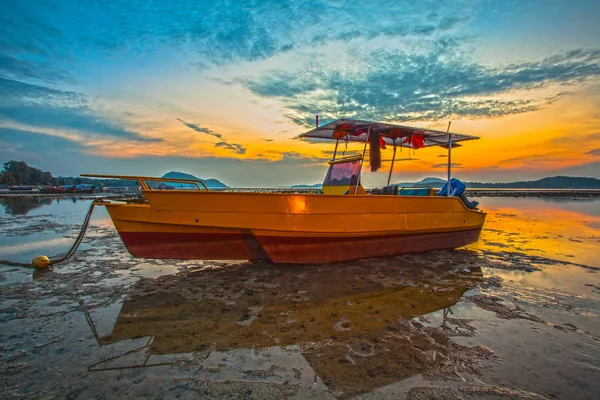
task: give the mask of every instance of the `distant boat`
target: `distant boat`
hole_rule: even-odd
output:
[[[12,191],[31,191],[36,187],[32,186],[26,186],[20,185],[16,185],[14,186],[8,186],[8,189]]]
[[[134,176],[88,175],[82,176],[138,180],[148,204],[103,202],[128,250],[134,257],[188,259],[265,259],[280,263],[323,263],[382,257],[440,249],[453,249],[478,241],[486,215],[464,197],[464,185],[451,178],[437,195],[432,188],[400,188],[389,184],[384,188],[366,193],[361,183],[361,172],[367,144],[370,144],[371,170],[380,168],[380,147],[393,146],[395,159],[397,146],[412,149],[436,146],[448,148],[448,164],[451,165],[451,150],[455,143],[479,138],[472,136],[385,123],[346,119],[341,119],[311,130],[299,137],[336,140],[336,146],[320,194],[209,191],[202,181]],[[363,155],[336,159],[339,140],[364,143]],[[146,182],[192,183],[200,190],[159,190],[151,188]]]
[[[69,188],[62,186],[43,186],[39,188],[39,192],[43,194],[59,194],[74,193],[74,190],[75,191],[73,187],[69,187]]]
[[[60,194],[83,193],[90,193],[94,191],[94,186],[89,184],[82,184],[80,185],[75,185],[53,186],[43,186],[39,188],[39,192],[43,194]]]
[[[75,186],[75,192],[78,193],[92,193],[94,190],[94,186],[90,184],[80,184]]]

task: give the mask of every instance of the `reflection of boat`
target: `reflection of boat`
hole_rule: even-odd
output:
[[[104,203],[122,239],[130,253],[136,257],[194,259],[269,259],[275,262],[302,263],[338,262],[439,249],[454,249],[477,241],[485,219],[485,213],[478,210],[450,185],[447,196],[435,195],[432,190],[402,189],[389,185],[384,189],[367,194],[361,185],[360,178],[366,147],[370,144],[371,170],[381,167],[380,148],[388,145],[394,147],[394,160],[397,147],[417,148],[439,146],[451,148],[455,142],[477,138],[472,136],[387,124],[346,119],[323,125],[301,136],[308,138],[335,139],[337,144],[340,140],[364,142],[363,156],[337,158],[335,150],[320,194],[218,192],[205,190],[154,190],[145,182],[197,183],[189,180],[158,178],[91,175],[85,176],[137,179],[149,204]]]
[[[448,360],[445,353],[451,346],[443,336],[427,337],[427,330],[411,331],[402,321],[453,306],[467,290],[475,286],[483,277],[480,269],[457,273],[443,264],[432,267],[443,255],[437,254],[422,260],[396,259],[338,264],[335,269],[318,266],[279,266],[248,264],[236,267],[192,272],[141,281],[125,301],[110,335],[97,338],[101,346],[132,339],[152,337],[145,357],[208,351],[227,351],[296,345],[318,375],[332,388],[355,393],[368,391],[444,365]],[[449,257],[457,264],[475,263],[477,255],[462,251],[459,256]],[[430,359],[420,353],[435,350],[439,355]]]

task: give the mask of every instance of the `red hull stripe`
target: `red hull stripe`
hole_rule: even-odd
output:
[[[197,259],[214,260],[231,260],[270,259],[275,262],[288,263],[320,263],[349,261],[367,258],[383,257],[441,249],[453,249],[478,241],[480,229],[466,231],[409,235],[396,235],[361,237],[315,237],[261,236],[255,237],[251,234],[202,233],[128,232],[119,233],[129,252],[135,257],[148,258]]]
[[[269,236],[265,235],[260,237],[261,243],[267,244],[276,244],[280,245],[287,244],[292,244],[296,245],[303,244],[344,243],[342,242],[365,243],[371,241],[407,238],[413,238],[418,240],[421,238],[435,237],[441,235],[454,235],[459,234],[462,232],[479,232],[479,228],[475,230],[471,230],[451,232],[434,233],[408,234],[379,235],[365,236]]]
[[[120,232],[121,237],[127,249],[134,257],[147,258],[180,259],[227,260],[243,260],[268,258],[256,240],[252,235],[213,233],[189,233],[157,232]]]
[[[480,234],[480,229],[466,231],[409,235],[335,238],[321,238],[261,236],[257,237],[272,261],[280,263],[318,263],[343,262],[369,258],[388,257],[403,254],[445,249],[455,249],[476,242]]]

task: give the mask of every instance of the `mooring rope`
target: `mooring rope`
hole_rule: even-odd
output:
[[[81,243],[89,225],[94,207],[96,203],[92,202],[82,225],[79,233],[75,241],[67,253],[62,257],[55,259],[51,259],[49,265],[54,265],[62,262],[72,257]],[[0,264],[11,266],[32,267],[32,263],[23,263],[6,260],[0,260]]]

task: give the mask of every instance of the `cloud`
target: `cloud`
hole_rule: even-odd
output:
[[[247,150],[243,145],[234,143],[231,144],[226,142],[219,142],[214,145],[216,147],[224,148],[233,152],[237,154],[245,154]]]
[[[71,91],[64,91],[50,88],[46,86],[32,84],[12,79],[7,79],[0,77],[0,98],[1,104],[22,103],[51,103],[64,106],[74,107],[87,105],[85,97],[78,93]]]
[[[281,161],[288,162],[314,163],[321,163],[329,161],[331,157],[318,157],[310,155],[304,155],[300,153],[293,151],[285,152],[278,153],[282,155]]]
[[[312,126],[314,110],[319,110],[323,120],[344,116],[391,121],[435,120],[457,117],[481,118],[486,117],[496,117],[539,110],[569,94],[563,91],[550,95],[535,95],[537,90],[554,84],[569,86],[600,77],[600,50],[588,49],[578,49],[551,56],[538,61],[517,63],[494,67],[483,65],[457,50],[457,45],[439,41],[426,52],[384,51],[374,51],[362,58],[370,61],[356,71],[328,67],[313,61],[301,66],[297,71],[273,71],[258,77],[240,78],[235,81],[260,97],[280,99],[290,111],[285,116],[297,125]],[[520,99],[511,99],[505,95],[515,91],[529,91],[530,95]]]
[[[50,82],[56,82],[60,81],[73,83],[74,79],[69,74],[65,72],[54,70],[50,64],[42,62],[23,61],[9,55],[4,55],[0,53],[0,76],[16,79],[33,79]]]
[[[449,30],[455,27],[461,23],[465,22],[469,19],[465,17],[455,16],[446,16],[439,22],[437,28],[444,31]]]
[[[322,181],[325,170],[322,164],[312,164],[300,167],[301,160],[282,159],[274,161],[265,159],[257,160],[240,158],[210,157],[153,156],[125,157],[118,155],[108,157],[95,154],[86,154],[78,150],[85,143],[73,142],[63,138],[49,136],[33,131],[14,130],[10,132],[3,127],[0,131],[0,166],[4,162],[14,159],[27,161],[29,165],[49,171],[55,176],[76,176],[83,172],[94,173],[121,174],[125,171],[132,175],[160,176],[171,170],[188,172],[201,178],[216,178],[229,185],[239,187],[271,187],[275,185],[288,185]],[[36,144],[41,140],[48,140],[43,143],[44,149]],[[7,149],[17,145],[22,146],[17,150]]]
[[[307,166],[314,166],[318,165],[322,167],[322,163],[330,161],[331,157],[322,157],[304,154],[294,151],[265,151],[261,156],[263,160],[272,163],[280,163],[288,165]],[[327,151],[322,151],[323,154],[327,154]],[[340,150],[339,154],[341,154]]]
[[[437,164],[430,166],[433,168],[447,168],[448,164],[446,163],[440,163],[442,164]],[[463,168],[462,164],[458,163],[451,163],[451,167],[454,168]]]
[[[58,60],[64,61],[70,58],[66,55],[73,46],[75,41],[69,41],[60,30],[43,21],[45,18],[35,18],[31,14],[32,7],[31,3],[26,11],[16,2],[12,2],[3,5],[3,11],[0,15],[0,77],[22,80],[34,80],[53,83],[60,82],[74,83],[75,79],[63,68],[52,62]]]
[[[82,144],[65,138],[43,134],[39,132],[17,129],[0,127],[0,160],[6,161],[14,159],[22,159],[28,162],[35,162],[54,159],[71,159],[71,157],[82,155],[82,152],[85,148]]]
[[[74,92],[57,90],[43,86],[30,84],[9,79],[0,78],[0,118],[6,121],[39,128],[54,129],[78,133],[83,135],[100,137],[107,136],[133,141],[144,142],[152,142],[161,141],[161,139],[152,138],[122,127],[117,123],[102,115],[91,107],[84,96]]]
[[[600,157],[600,148],[595,148],[597,149],[594,149],[585,153],[586,155],[590,155]]]
[[[547,176],[559,175],[576,176],[591,177],[600,178],[600,160],[595,162],[579,165],[568,167],[558,170],[552,171],[548,171]]]
[[[400,38],[415,36],[430,36],[437,32],[444,34],[477,11],[477,2],[467,1],[449,3],[438,0],[384,0],[361,2],[346,0],[331,2],[319,0],[298,1],[292,0],[265,0],[258,2],[242,2],[186,1],[177,4],[165,1],[154,2],[150,8],[146,0],[92,2],[83,7],[73,7],[68,1],[52,2],[51,8],[45,1],[31,0],[25,9],[14,2],[4,7],[0,20],[0,53],[15,55],[31,52],[46,60],[73,60],[79,55],[89,53],[101,55],[118,52],[132,54],[167,48],[173,51],[195,56],[194,64],[202,68],[236,62],[261,60],[275,55],[330,42],[362,39],[369,40],[377,37]]]
[[[503,168],[518,167],[522,166],[527,167],[549,167],[565,161],[565,154],[560,150],[547,152],[537,154],[505,159],[498,161],[498,164],[501,164]]]
[[[216,137],[221,140],[225,140],[221,134],[217,133],[214,132],[207,128],[199,127],[199,126],[195,124],[189,123],[178,118],[177,120],[181,122],[186,126],[200,133],[202,133]]]
[[[178,118],[177,120],[181,122],[188,127],[200,133],[203,133],[217,138],[222,141],[215,144],[214,147],[223,148],[231,151],[237,154],[246,154],[247,148],[240,144],[227,142],[223,135],[216,133],[211,130],[207,128],[201,127],[195,124],[187,122],[183,120]]]

